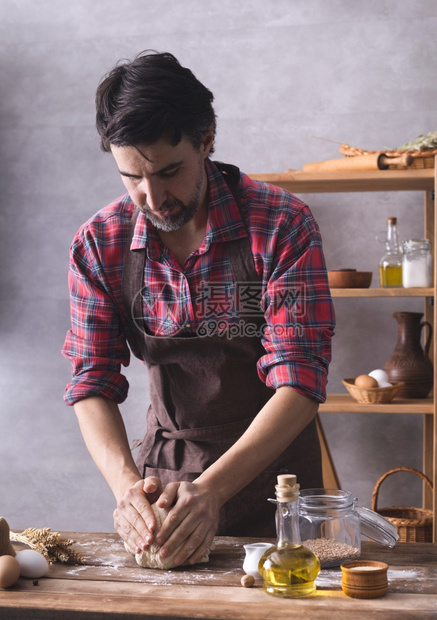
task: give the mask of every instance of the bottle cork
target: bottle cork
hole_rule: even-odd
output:
[[[286,502],[297,501],[299,496],[299,490],[300,486],[297,482],[296,475],[292,474],[281,474],[277,476],[277,480],[278,484],[275,486],[276,496],[278,501]]]

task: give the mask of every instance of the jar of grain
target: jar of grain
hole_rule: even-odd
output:
[[[398,539],[397,528],[391,523],[376,513],[368,509],[357,505],[357,500],[350,492],[336,489],[308,489],[300,491],[299,506],[299,518],[302,544],[311,550],[319,558],[322,568],[327,567],[338,566],[345,561],[359,558],[361,553],[361,540],[363,536],[371,539],[389,547],[393,547]]]

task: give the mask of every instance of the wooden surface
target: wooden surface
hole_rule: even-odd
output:
[[[291,170],[281,173],[256,173],[248,175],[253,179],[277,185],[294,193],[357,192],[380,191],[412,191],[434,189],[434,169],[429,169],[399,170],[365,171],[342,172],[308,173],[297,170]]]
[[[334,463],[323,427],[323,425],[319,413],[316,416],[316,426],[320,445],[322,462],[323,482],[324,489],[341,489],[342,487]]]
[[[434,288],[424,288],[420,287],[414,288],[392,287],[382,288],[377,287],[371,288],[330,288],[332,297],[383,297],[432,297],[434,294]]]
[[[388,563],[389,592],[381,599],[363,600],[349,598],[341,591],[341,572],[339,568],[322,570],[318,577],[316,594],[302,599],[281,599],[265,594],[260,583],[252,588],[243,588],[240,584],[244,554],[242,544],[254,539],[218,538],[208,564],[168,571],[150,570],[139,567],[127,553],[116,534],[62,533],[76,540],[75,549],[83,553],[87,563],[82,566],[59,564],[52,565],[47,577],[41,578],[35,586],[33,580],[21,578],[13,588],[0,591],[0,619],[5,620],[65,620],[80,619],[95,620],[149,618],[269,619],[301,618],[322,620],[326,618],[356,620],[373,617],[397,620],[412,619],[437,618],[437,544],[398,544],[394,550],[388,550],[374,543],[363,543],[363,559],[381,560]]]
[[[404,414],[430,414],[432,417],[433,409],[433,402],[431,398],[421,399],[408,399],[394,398],[390,403],[370,404],[364,404],[358,402],[346,393],[328,393],[325,403],[319,405],[319,411],[345,413],[381,413]]]

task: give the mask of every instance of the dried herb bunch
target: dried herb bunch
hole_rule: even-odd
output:
[[[52,532],[50,528],[29,528],[20,533],[10,533],[10,540],[17,542],[21,542],[26,544],[43,555],[48,562],[52,563],[58,561],[71,564],[83,564],[84,560],[83,556],[70,547],[76,541],[61,537],[58,532]]]
[[[426,135],[420,135],[414,140],[406,143],[394,150],[401,151],[410,151],[432,149],[437,149],[437,131],[427,133]]]

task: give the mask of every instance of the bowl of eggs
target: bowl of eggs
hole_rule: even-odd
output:
[[[358,403],[369,404],[390,403],[404,384],[404,382],[399,382],[393,383],[389,382],[388,374],[383,369],[376,369],[367,374],[358,375],[355,379],[351,378],[343,379],[343,384],[351,395]]]

